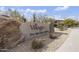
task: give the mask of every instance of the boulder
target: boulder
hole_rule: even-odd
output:
[[[6,49],[14,47],[16,45],[17,45],[18,42],[22,40],[22,38],[20,37],[22,37],[21,33],[19,29],[20,23],[19,23],[16,21],[10,20],[6,20],[8,21],[4,21],[1,23],[0,21],[0,49]],[[0,19],[1,21],[1,17]]]

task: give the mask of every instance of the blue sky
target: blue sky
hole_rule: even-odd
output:
[[[0,6],[0,10],[4,11],[8,9],[10,9],[15,10],[15,9],[19,11],[20,13],[26,15],[24,16],[29,16],[33,13],[37,13],[46,15],[51,16],[57,19],[61,19],[66,17],[77,18],[79,19],[79,6]]]

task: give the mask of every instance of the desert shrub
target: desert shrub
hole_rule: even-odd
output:
[[[64,31],[64,29],[62,26],[60,27],[59,28],[60,31]]]
[[[64,30],[64,24],[63,23],[59,23],[58,26],[59,30],[62,31]]]
[[[42,41],[34,40],[32,42],[32,48],[35,49],[39,49],[43,47],[43,45]]]
[[[57,36],[49,34],[49,38],[52,39],[56,39],[57,37]]]

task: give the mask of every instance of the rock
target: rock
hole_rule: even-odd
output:
[[[20,37],[22,37],[21,33],[19,29],[20,23],[16,22],[18,21],[10,20],[6,20],[5,22],[5,20],[2,22],[0,22],[0,48],[3,49],[14,47],[18,42],[16,41],[20,41],[22,38]],[[4,19],[4,18],[0,18],[0,20]],[[7,18],[5,18],[5,19],[6,19]]]

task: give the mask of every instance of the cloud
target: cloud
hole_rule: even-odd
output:
[[[17,9],[14,8],[9,8],[13,11]]]
[[[16,9],[18,12],[23,13],[26,11],[23,9]]]
[[[10,8],[6,9],[6,7],[2,6],[1,8],[0,6],[0,11],[4,11],[2,12],[7,11],[9,10],[7,9],[11,9],[13,11],[16,9],[14,8]]]
[[[38,10],[26,9],[26,12],[37,13],[46,13],[48,11],[46,9],[40,10]]]
[[[76,20],[79,19],[78,16],[65,16],[57,15],[52,16],[55,18],[53,19],[59,20],[63,20],[69,18]]]
[[[1,12],[2,11],[5,11],[6,10],[5,7],[0,7]]]
[[[66,10],[70,7],[69,6],[65,6],[63,7],[58,7],[54,9],[55,11]]]
[[[75,20],[78,19],[78,16],[69,16],[65,18],[70,18]]]
[[[63,20],[63,17],[60,15],[54,15],[53,17],[57,20]]]
[[[46,17],[54,19],[54,17],[52,16],[48,16]]]

